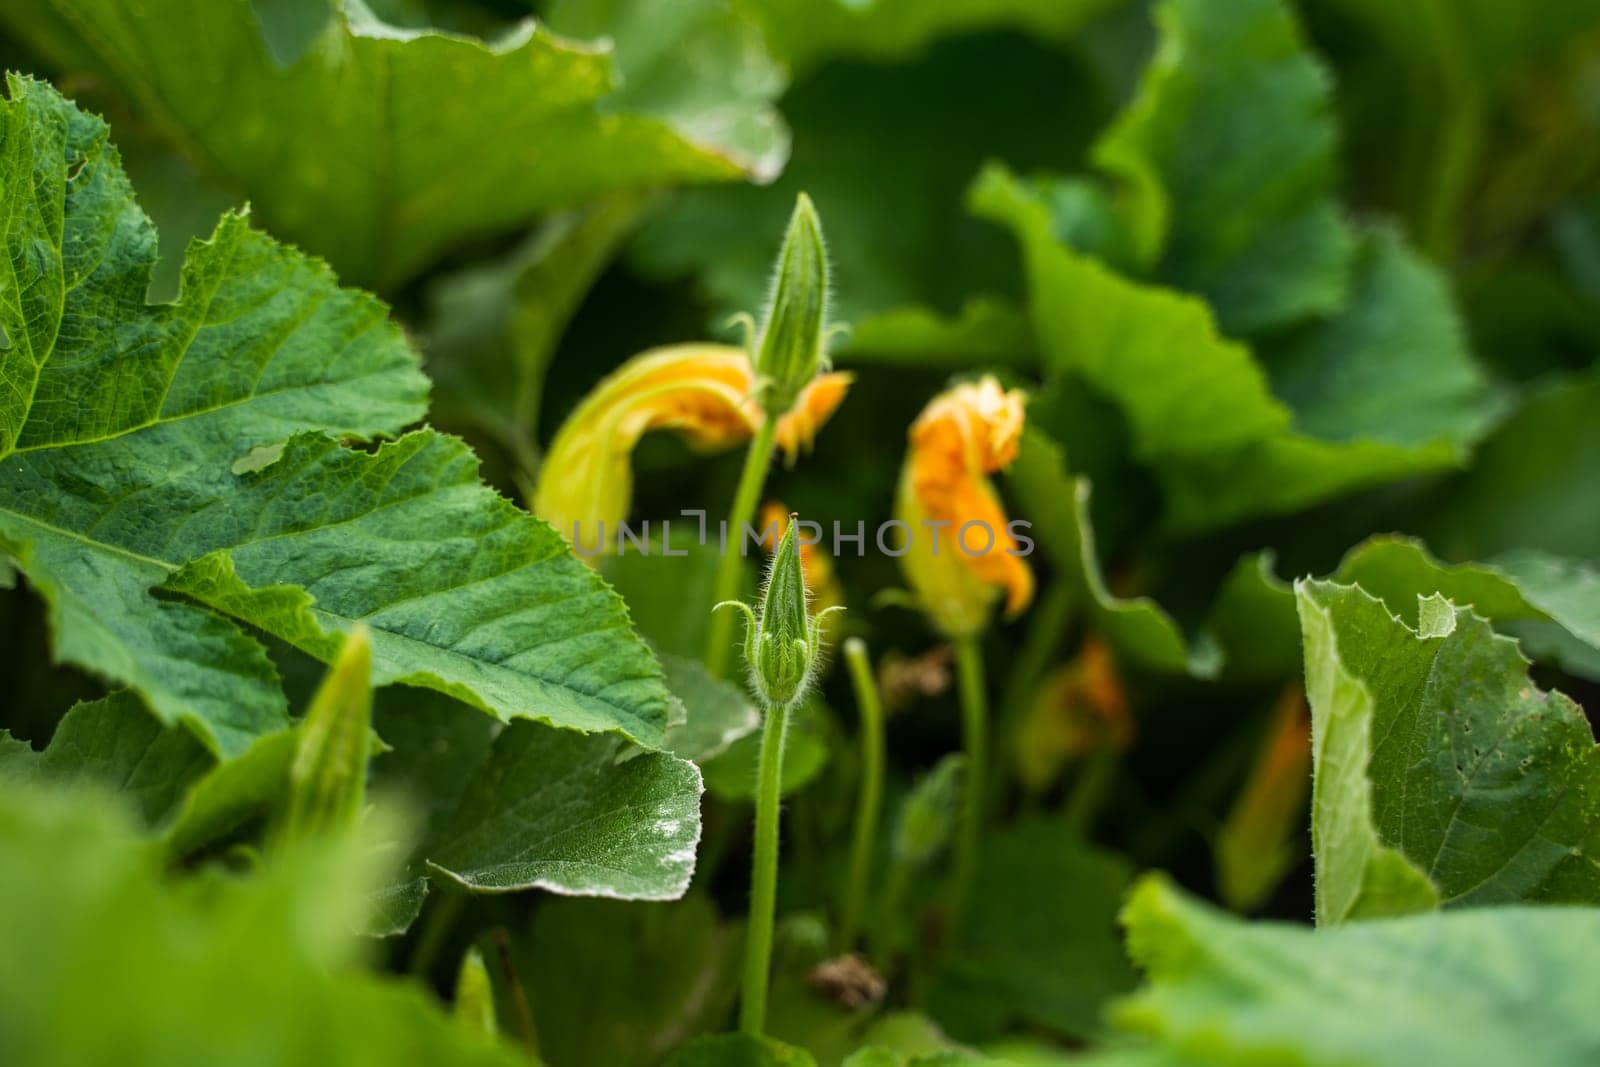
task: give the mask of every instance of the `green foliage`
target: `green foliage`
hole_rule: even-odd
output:
[[[1,8],[0,325],[0,1041],[0,1062],[823,1066],[1593,1063],[1600,811],[1595,734],[1600,621],[1600,8],[1584,0],[1393,4],[1365,0],[213,0],[34,0]],[[938,513],[1008,524],[1022,560],[940,560],[984,597],[1004,577],[1010,604],[953,648],[896,587],[904,532],[879,524]],[[581,508],[590,467],[624,455],[630,549],[588,559],[526,507],[534,486],[562,486]],[[691,378],[648,378],[565,450],[550,435],[635,353],[675,344],[704,358]],[[761,582],[763,553],[719,548],[729,515],[804,514]],[[722,658],[736,643],[724,600],[763,605],[750,631],[757,695]],[[853,371],[829,398],[799,390],[830,355]],[[752,313],[749,355],[697,342],[737,341],[729,313]],[[821,655],[823,634],[854,649],[846,672]]]
[[[531,716],[579,729],[615,729],[648,743],[660,742],[668,705],[658,671],[643,648],[613,633],[624,616],[614,596],[565,553],[560,538],[479,483],[472,454],[454,439],[424,429],[372,451],[349,450],[328,434],[360,438],[395,432],[422,413],[427,386],[399,332],[372,298],[336,288],[327,269],[251,230],[242,216],[225,216],[210,241],[192,246],[178,303],[146,306],[142,295],[156,246],[100,124],[39,83],[13,79],[3,114],[7,173],[13,224],[6,231],[8,254],[34,271],[0,312],[11,345],[2,358],[10,399],[0,411],[0,541],[49,604],[57,656],[136,690],[164,722],[183,721],[216,753],[236,756],[254,737],[286,726],[285,704],[262,646],[222,615],[258,627],[327,660],[358,620],[372,631],[375,682],[404,681],[440,689],[502,717]],[[152,596],[156,588],[187,595],[194,603]],[[431,558],[426,571],[410,566],[420,551]]]
[[[512,1064],[516,1056],[461,1031],[422,991],[360,969],[361,945],[351,932],[373,874],[373,858],[365,848],[328,843],[282,855],[247,879],[211,869],[181,876],[175,885],[124,809],[99,797],[5,786],[0,791],[0,907],[29,921],[9,933],[0,974],[0,1052],[9,1063],[66,1064],[113,1060],[133,1064],[202,1064],[228,1061],[247,1047],[255,1063]]]
[[[1154,1047],[1147,1062],[1195,1064],[1262,1062],[1401,1064],[1428,1062],[1486,1065],[1524,1059],[1551,1064],[1587,1063],[1600,1038],[1582,991],[1594,968],[1585,946],[1600,920],[1592,909],[1513,907],[1354,924],[1331,932],[1282,923],[1241,923],[1184,894],[1162,878],[1153,877],[1137,885],[1124,912],[1130,953],[1148,975],[1149,984],[1114,1007],[1111,1018],[1120,1029],[1147,1036]]]
[[[540,214],[617,193],[670,183],[772,174],[784,157],[782,125],[764,107],[778,76],[757,71],[758,90],[744,99],[750,115],[709,124],[681,101],[634,91],[617,94],[617,60],[605,50],[562,39],[543,26],[525,22],[490,44],[450,33],[411,31],[386,24],[358,0],[330,0],[292,55],[275,54],[249,0],[225,0],[197,19],[181,3],[139,4],[116,0],[50,0],[6,19],[8,27],[63,67],[107,78],[143,107],[167,137],[245,193],[281,235],[329,257],[348,278],[367,284],[394,286],[461,239],[506,229]],[[752,32],[730,31],[713,17],[708,59],[721,64],[750,50]],[[569,163],[561,167],[537,166],[552,151]]]
[[[1313,838],[1317,864],[1317,916],[1323,924],[1423,907],[1539,901],[1593,903],[1600,899],[1600,873],[1593,852],[1600,825],[1600,755],[1584,712],[1563,694],[1540,691],[1528,680],[1526,663],[1512,641],[1494,634],[1486,621],[1436,595],[1419,599],[1415,630],[1358,587],[1309,582],[1297,590],[1307,649],[1306,672],[1314,726]]]

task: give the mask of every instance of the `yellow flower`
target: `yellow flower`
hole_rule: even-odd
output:
[[[559,430],[544,459],[532,509],[590,557],[606,546],[615,546],[619,526],[629,515],[632,491],[631,455],[642,435],[653,430],[674,430],[695,450],[713,454],[747,441],[766,418],[754,396],[755,380],[747,353],[741,348],[704,342],[657,348],[635,356],[597,385],[582,401]],[[809,448],[816,433],[842,401],[852,378],[849,374],[827,373],[813,379],[775,429],[776,440],[791,462],[800,449]]]
[[[956,638],[973,634],[985,626],[993,599],[1003,590],[1007,615],[1019,614],[1031,601],[1035,582],[988,475],[1006,467],[1017,455],[1024,421],[1025,395],[1019,390],[1004,391],[994,377],[988,376],[975,383],[963,383],[939,395],[926,407],[909,431],[910,449],[902,471],[896,516],[909,527],[909,550],[901,557],[902,569],[925,610],[945,633]]]

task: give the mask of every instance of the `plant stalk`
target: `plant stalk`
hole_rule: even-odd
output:
[[[757,430],[750,445],[728,517],[730,542],[724,546],[719,560],[714,589],[713,604],[736,599],[739,593],[740,563],[744,543],[743,532],[754,518],[772,456],[777,418],[768,414]],[[709,671],[716,677],[726,677],[733,648],[733,616],[726,612],[714,612],[708,625],[705,661]]]
[[[956,662],[963,729],[963,742],[966,759],[966,780],[956,843],[954,878],[951,896],[951,931],[959,931],[965,916],[977,870],[985,803],[985,778],[989,757],[989,715],[981,650],[977,638],[969,635],[955,641]]]
[[[770,974],[778,872],[779,838],[779,810],[784,749],[788,713],[786,707],[767,707],[761,745],[757,786],[751,895],[748,920],[739,1029],[747,1034],[760,1037],[764,1030]]]
[[[860,714],[861,778],[857,801],[845,902],[839,932],[840,951],[852,950],[860,932],[874,853],[875,834],[881,819],[885,754],[883,710],[865,642],[852,638],[845,642],[843,650]]]

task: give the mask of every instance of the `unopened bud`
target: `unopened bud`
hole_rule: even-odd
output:
[[[760,603],[755,611],[740,601],[729,601],[716,607],[735,606],[746,612],[747,623],[744,650],[753,689],[768,707],[788,708],[799,702],[822,660],[822,621],[830,612],[843,609],[831,608],[812,617],[808,611],[808,597],[797,535],[798,517],[793,515],[772,558]]]
[[[370,634],[363,625],[350,632],[317,692],[300,727],[290,771],[287,804],[279,827],[282,838],[293,840],[351,826],[363,808],[371,732],[371,684],[372,654]]]
[[[800,393],[825,365],[826,324],[829,280],[826,252],[819,218],[809,197],[799,194],[774,271],[771,296],[752,356],[759,400],[769,417],[777,417],[791,409]]]

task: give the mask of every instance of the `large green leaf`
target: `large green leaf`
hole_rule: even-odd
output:
[[[1431,906],[1503,904],[1523,901],[1595,903],[1600,900],[1600,756],[1584,711],[1562,694],[1535,688],[1514,642],[1493,632],[1486,620],[1435,595],[1419,599],[1415,630],[1358,587],[1302,581],[1296,591],[1306,643],[1306,681],[1313,714],[1313,844],[1317,868],[1317,917],[1322,924]]]
[[[1278,0],[1169,0],[1154,10],[1162,40],[1137,96],[1095,147],[1094,162],[1126,185],[1126,219],[1136,254],[1147,267],[1160,262],[1160,279],[1205,296],[1229,333],[1270,329],[1343,305],[1352,240],[1332,195],[1336,141],[1330,78],[1304,46],[1291,11]]]
[[[459,803],[425,851],[429,865],[474,891],[498,891],[538,888],[569,894],[655,900],[681,897],[692,875],[699,836],[700,774],[693,764],[661,753],[647,753],[619,763],[621,740],[553,730],[531,723],[514,723],[499,734],[486,762],[474,771]]]
[[[1148,985],[1115,1006],[1110,1016],[1117,1027],[1149,1038],[1148,1056],[1090,1059],[1088,1063],[1189,1064],[1295,1063],[1315,1067],[1408,1067],[1423,1063],[1492,1067],[1510,1062],[1563,1067],[1591,1063],[1600,1052],[1600,1018],[1592,1009],[1590,993],[1600,973],[1591,947],[1600,936],[1600,910],[1521,907],[1405,917],[1321,931],[1284,923],[1244,923],[1184,894],[1161,877],[1150,877],[1136,887],[1124,912],[1130,953],[1147,974]]]
[[[655,1063],[689,1037],[720,1028],[731,1007],[737,983],[741,941],[737,929],[721,923],[706,897],[691,895],[675,903],[638,905],[607,901],[549,900],[539,907],[527,936],[516,943],[519,969],[527,981],[541,1059],[552,1067]]]
[[[1447,564],[1435,559],[1419,540],[1391,536],[1372,538],[1351,550],[1335,573],[1339,581],[1354,583],[1383,600],[1391,612],[1416,627],[1418,598],[1438,593],[1490,620],[1499,630],[1520,637],[1525,652],[1539,658],[1551,655],[1570,671],[1587,675],[1600,660],[1600,565],[1532,550],[1507,553],[1484,563]]]
[[[1185,530],[1204,529],[1255,515],[1289,512],[1352,489],[1455,465],[1489,418],[1481,377],[1467,355],[1446,292],[1429,268],[1391,236],[1380,232],[1364,238],[1352,291],[1364,295],[1318,330],[1300,338],[1292,353],[1299,379],[1320,381],[1322,391],[1307,390],[1306,411],[1294,409],[1273,393],[1273,384],[1248,347],[1220,335],[1209,306],[1195,297],[1124,277],[1059,240],[1050,205],[1050,186],[1023,182],[1000,167],[989,167],[972,187],[971,204],[979,213],[1012,229],[1021,245],[1030,281],[1032,314],[1047,367],[1079,375],[1115,402],[1127,416],[1135,458],[1154,469],[1167,497],[1168,525]],[[1427,374],[1412,374],[1402,357],[1417,349],[1431,353]]]
[[[71,70],[82,62],[120,88],[169,138],[244,191],[278,233],[328,257],[350,278],[376,286],[398,284],[461,239],[518,225],[541,213],[584,203],[606,194],[676,182],[774,176],[787,148],[783,128],[761,98],[737,100],[732,113],[682,112],[682,100],[612,96],[619,80],[608,46],[565,41],[529,19],[491,44],[440,32],[403,30],[383,23],[359,0],[331,0],[316,30],[289,54],[274,51],[249,0],[219,0],[198,10],[183,0],[45,0],[3,12],[9,28]],[[761,68],[759,31],[752,26],[715,42],[707,58],[721,69],[736,63]],[[764,94],[776,93],[782,78],[769,71]]]
[[[648,201],[644,196],[620,196],[550,218],[511,253],[489,264],[478,264],[442,278],[429,288],[428,366],[438,388],[433,414],[450,425],[477,426],[489,432],[518,464],[524,477],[532,480],[537,469],[538,416],[545,374],[568,322],[621,241],[632,229]]]
[[[524,722],[501,728],[455,703],[425,694],[423,700],[386,699],[377,728],[393,748],[374,762],[375,792],[399,794],[421,810],[426,822],[406,871],[383,895],[384,914],[374,933],[401,933],[416,919],[432,879],[477,893],[539,889],[559,894],[641,900],[675,900],[688,888],[700,835],[701,777],[693,763],[659,752],[630,752],[618,738],[574,734]]]
[[[172,813],[182,800],[188,787],[214,762],[204,747],[186,730],[165,727],[146,712],[137,697],[125,691],[98,700],[75,705],[60,721],[46,749],[37,758],[9,769],[7,777],[96,784],[121,795],[146,823],[154,826]]]
[[[1098,1033],[1103,1003],[1132,985],[1133,978],[1115,932],[1114,916],[1132,873],[1125,860],[1082,843],[1062,821],[1035,816],[987,839],[973,897],[972,913],[947,966],[941,968],[925,1002],[931,1014],[957,1038],[980,1041],[998,1036],[1008,1025],[1020,1022],[1082,1037]]]
[[[1600,560],[1600,495],[1592,490],[1600,481],[1600,418],[1600,372],[1591,372],[1572,379],[1550,383],[1531,393],[1521,407],[1486,439],[1476,453],[1470,470],[1443,488],[1420,529],[1432,547],[1450,559],[1491,558],[1506,552],[1536,550],[1577,559]]]
[[[1025,332],[991,297],[1015,289],[1015,266],[1003,237],[959,210],[961,193],[982,161],[997,156],[1027,167],[1071,165],[1101,114],[1094,88],[1081,62],[1019,39],[987,37],[946,43],[913,62],[892,67],[832,64],[799,81],[784,98],[784,114],[795,129],[793,159],[771,187],[725,186],[682,191],[644,227],[635,246],[635,260],[653,276],[692,276],[708,299],[718,328],[731,313],[760,311],[767,296],[772,254],[799,191],[808,193],[825,221],[835,288],[830,317],[853,328],[835,343],[842,361],[892,358],[914,344],[949,365],[966,357],[1012,361],[1032,351]],[[795,5],[809,21],[826,22],[837,0]],[[881,8],[954,11],[972,6],[894,2]]]
[[[365,973],[356,965],[361,944],[351,931],[361,919],[373,861],[368,849],[328,843],[275,855],[251,875],[174,874],[135,828],[133,818],[101,797],[0,785],[0,911],[13,919],[0,952],[0,1061],[38,1065],[104,1063],[196,1066],[237,1061],[243,1049],[258,1064],[516,1064],[524,1060],[451,1022],[422,987]]]
[[[569,553],[562,538],[480,484],[473,455],[458,441],[424,430],[369,452],[345,448],[332,436],[366,438],[396,431],[421,414],[427,386],[398,330],[372,298],[337,287],[326,269],[227,216],[210,241],[191,247],[178,303],[147,306],[142,300],[155,248],[150,225],[134,203],[102,124],[38,83],[16,78],[0,114],[4,244],[14,280],[0,292],[0,325],[9,340],[0,367],[0,544],[48,603],[57,656],[134,689],[164,722],[184,721],[219,754],[237,754],[255,737],[286,726],[285,700],[261,645],[220,615],[151,591],[179,591],[328,660],[357,620],[373,630],[375,683],[402,681],[442,690],[503,718],[530,717],[577,729],[619,731],[652,746],[661,740],[670,700],[653,657],[629,632],[620,599]]]

